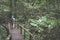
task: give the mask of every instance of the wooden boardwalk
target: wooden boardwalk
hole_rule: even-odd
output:
[[[8,36],[7,40],[23,40],[23,39],[22,35],[21,35],[19,30],[15,28],[11,29],[11,27],[10,23],[6,23],[8,24],[6,26],[9,31],[9,35],[11,36]]]
[[[22,36],[17,29],[12,29],[11,32],[11,37],[12,35],[11,40],[23,40],[23,37]]]

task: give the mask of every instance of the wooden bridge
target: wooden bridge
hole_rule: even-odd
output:
[[[14,24],[14,22],[12,22],[13,20],[12,21],[10,20],[11,22],[8,22],[4,26],[7,29],[8,32],[8,36],[7,37],[6,40],[25,40],[26,37],[26,33],[28,33],[29,34],[29,40],[32,40],[32,37],[33,37],[32,33],[29,31],[29,29],[24,28],[24,26],[21,25],[20,23],[17,22],[15,22],[15,26],[14,25],[12,25],[12,23]],[[13,14],[16,14],[15,10],[16,11],[16,0],[10,0],[10,5],[9,6],[10,6],[10,14],[14,15]],[[18,26],[16,26],[17,24]],[[19,29],[17,29],[19,27]],[[17,28],[16,27],[17,27]],[[24,31],[24,32],[23,32]],[[22,35],[23,34],[23,35]]]
[[[25,27],[20,24],[20,23],[15,24],[18,25],[19,29],[16,28],[11,29],[11,25],[10,22],[9,22],[6,24],[6,27],[9,31],[8,31],[9,32],[9,35],[7,36],[6,40],[25,40],[26,37],[26,34],[25,33],[28,33],[29,36],[28,37],[29,37],[29,40],[32,40],[32,37],[33,37],[32,33],[28,29],[24,28]],[[22,35],[22,32],[23,32],[24,35]],[[24,30],[22,31],[22,30]],[[24,32],[23,31],[24,31]]]

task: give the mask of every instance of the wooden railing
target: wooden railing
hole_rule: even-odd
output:
[[[27,40],[26,37],[30,37],[28,39],[28,40],[32,40],[33,36],[33,34],[29,31],[30,30],[26,28],[19,23],[17,23],[17,24],[20,29],[20,33],[23,34],[25,40]],[[26,33],[29,35],[29,36],[26,35]]]
[[[29,39],[30,40],[32,40],[33,34],[29,31],[30,30],[23,27],[25,26],[23,26],[18,23],[18,26],[19,24],[21,34],[23,34],[24,33],[24,40],[26,38],[26,34],[25,33],[28,33],[29,37],[28,35]],[[24,31],[25,32],[23,32],[23,31]]]
[[[33,36],[33,34],[28,30],[30,29],[27,29],[19,23],[18,22],[16,23],[19,28],[21,34],[23,35],[24,39],[25,40],[27,40],[26,37],[28,37],[28,40],[31,40],[32,40]],[[5,39],[8,40],[9,40],[11,36],[12,35],[7,35],[9,36]],[[26,34],[27,32],[28,36]]]

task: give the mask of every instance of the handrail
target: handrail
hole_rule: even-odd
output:
[[[17,23],[19,26],[20,27],[23,29],[33,37],[33,34],[31,32],[30,33],[28,29],[24,28],[24,26],[23,26],[19,23]]]
[[[7,38],[5,39],[8,40],[9,40],[11,36],[9,33],[9,31],[7,27],[5,26],[7,25],[1,24],[6,30],[8,34]]]

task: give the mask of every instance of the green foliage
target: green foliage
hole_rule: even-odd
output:
[[[4,27],[0,25],[0,40],[5,40],[7,36],[7,31]]]
[[[34,35],[36,39],[37,40],[37,38],[43,40],[46,38],[49,40],[49,39],[52,40],[53,39],[52,37],[48,39],[48,37],[53,36],[55,38],[54,36],[58,35],[55,32],[57,32],[58,30],[57,30],[57,27],[60,27],[58,25],[59,24],[59,21],[55,19],[49,19],[45,16],[40,17],[39,19],[36,20],[36,19],[29,19],[29,21],[31,26],[31,28],[33,28],[34,32],[33,32],[33,35],[34,33],[38,33]],[[39,34],[40,36],[38,36]],[[32,29],[31,30],[32,30]],[[59,33],[60,33],[60,32]],[[54,35],[53,34],[54,34]],[[56,35],[55,35],[56,34]]]
[[[47,28],[49,32],[51,30],[57,25],[58,21],[56,20],[47,19],[46,16],[43,16],[41,17],[40,18],[36,20],[32,19],[28,20],[30,21],[30,25],[35,26],[35,28],[36,28],[38,32],[44,31],[44,28]]]
[[[36,38],[35,40],[39,39],[38,40],[60,40],[60,39],[54,36],[59,36],[59,33],[60,33],[59,27],[60,28],[60,1],[59,0],[16,0],[16,7],[15,8],[17,9],[15,11],[14,13],[17,13],[13,15],[17,15],[15,16],[18,22],[20,22],[22,25],[26,26],[26,28],[29,28],[30,30],[33,29],[34,31],[33,31],[35,33],[34,35],[35,35]],[[8,18],[6,16],[8,16],[9,13],[10,13],[10,2],[11,0],[0,0],[1,3],[0,3],[0,17],[3,18],[5,20],[5,19],[7,20],[6,18]],[[1,28],[2,30],[1,30],[2,33],[1,34],[3,33],[6,34],[5,32],[3,32],[4,29]],[[36,31],[37,31],[37,34],[36,34]],[[38,34],[38,33],[40,33]],[[31,29],[30,29],[31,28]],[[4,36],[3,36],[4,37]],[[53,38],[54,37],[54,38]],[[5,39],[5,38],[4,38]],[[27,39],[26,40],[27,40]]]
[[[26,6],[28,8],[33,9],[31,8],[35,9],[44,7],[46,4],[46,0],[31,0],[31,2],[29,2],[23,1],[25,7]]]

